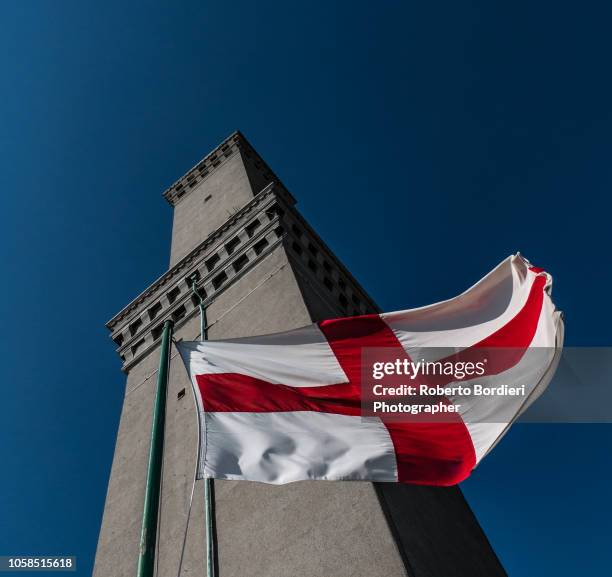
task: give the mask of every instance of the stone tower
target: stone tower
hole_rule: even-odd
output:
[[[205,293],[210,340],[246,336],[292,329],[322,319],[378,311],[376,304],[296,210],[294,198],[240,133],[233,134],[163,193],[175,211],[169,269],[107,323],[128,379],[94,568],[94,577],[132,577],[136,574],[152,412],[162,324],[167,317],[175,320],[175,339],[195,340],[199,334],[198,308],[190,290],[190,280],[195,273],[199,289]],[[219,577],[454,577],[492,577],[506,575],[459,489],[348,482],[301,482],[279,487],[247,482],[216,481],[215,490]],[[163,475],[158,535],[157,576],[177,576],[196,458],[197,422],[188,376],[173,347],[168,391]],[[197,482],[181,575],[203,577],[205,570],[203,487]]]

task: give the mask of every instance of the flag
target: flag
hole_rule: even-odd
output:
[[[525,409],[544,391],[554,373],[563,341],[563,322],[550,297],[552,277],[517,254],[509,257],[459,297],[417,309],[328,320],[283,333],[227,340],[177,343],[194,388],[201,423],[198,477],[255,481],[280,484],[303,480],[357,480],[443,485],[452,485],[464,480]],[[411,419],[363,412],[363,387],[375,381],[364,361],[365,352],[379,350],[396,357],[395,368],[423,367],[441,360],[468,360],[485,350],[513,350],[468,375],[445,374],[426,378],[423,372],[413,383],[448,387],[459,384],[465,389],[450,389],[440,397],[449,417],[441,419]],[[477,388],[508,390],[509,386],[522,388],[523,394],[515,398],[478,396]]]

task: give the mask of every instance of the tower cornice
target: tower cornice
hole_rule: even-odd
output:
[[[261,169],[269,181],[281,182],[269,166],[255,150],[240,131],[235,131],[169,187],[163,193],[163,197],[174,207],[204,180],[217,170],[224,162],[237,153],[242,153],[254,159],[256,167]]]
[[[277,183],[271,183],[248,203],[235,213],[220,227],[214,231],[200,244],[156,280],[145,290],[108,321],[106,325],[111,331],[123,320],[136,310],[153,294],[161,287],[166,285],[176,278],[181,276],[182,272],[187,268],[204,253],[208,252],[211,246],[224,236],[226,232],[233,228],[235,224],[262,204],[271,196],[280,193],[281,197],[293,204],[294,200],[284,188]]]

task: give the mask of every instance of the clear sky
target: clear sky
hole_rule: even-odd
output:
[[[612,127],[610,66],[612,10],[603,3],[527,2],[249,2],[13,1],[0,2],[0,212],[2,395],[0,406],[0,554],[74,554],[79,558],[81,576],[91,572],[125,381],[104,323],[167,268],[172,210],[160,193],[233,130],[241,129],[297,198],[300,210],[385,310],[417,307],[458,294],[512,252],[520,251],[555,275],[554,300],[565,312],[568,345],[611,344],[612,308],[606,305],[612,277],[609,254]],[[612,429],[609,425],[517,425],[462,488],[511,577],[609,575],[612,507],[609,488]]]

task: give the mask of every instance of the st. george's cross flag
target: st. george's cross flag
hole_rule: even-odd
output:
[[[201,423],[198,477],[255,481],[280,484],[303,480],[355,480],[443,485],[452,485],[464,480],[525,409],[543,392],[554,374],[563,340],[563,322],[550,297],[552,277],[517,254],[509,257],[470,289],[450,300],[417,309],[328,320],[284,333],[217,341],[179,342],[178,347],[194,387]],[[466,353],[499,348],[517,351],[482,372],[461,380],[462,393],[445,395],[446,406],[457,411],[451,419],[425,421],[397,419],[364,415],[361,404],[364,350],[393,350],[399,364],[437,350]],[[482,383],[490,387],[515,385],[527,392],[519,397],[489,398],[472,394]],[[535,349],[545,352],[534,356],[526,353]],[[443,384],[451,384],[455,377],[451,376]]]

